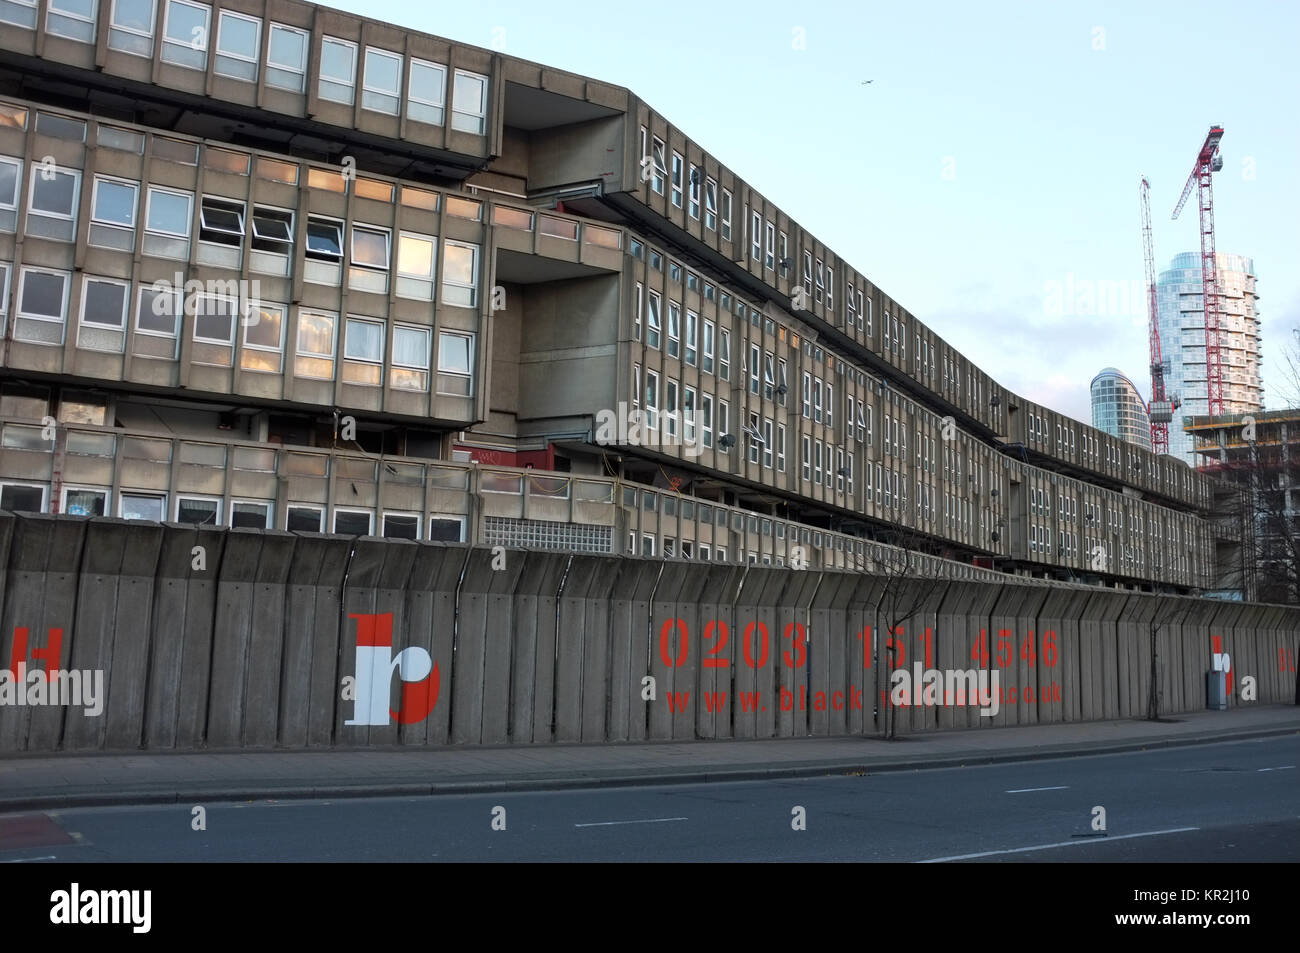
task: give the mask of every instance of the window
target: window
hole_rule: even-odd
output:
[[[706,393],[701,394],[700,417],[701,438],[704,448],[711,448],[713,444],[713,399],[711,395]]]
[[[487,104],[487,93],[488,77],[483,75],[464,70],[456,69],[454,75],[452,129],[481,136],[485,133]]]
[[[14,339],[56,345],[63,343],[63,324],[67,311],[70,281],[70,273],[36,268],[23,268],[20,274],[15,319]]]
[[[477,268],[479,245],[449,240],[445,244],[442,281],[441,302],[446,305],[473,307],[477,304]]]
[[[717,182],[711,178],[705,178],[705,227],[710,230],[716,230],[717,226]]]
[[[204,242],[234,246],[241,246],[244,234],[244,205],[240,203],[206,197],[202,199],[200,215],[200,241]]]
[[[691,217],[696,219],[700,218],[700,195],[701,187],[700,182],[702,173],[696,165],[692,163],[689,165],[688,212]]]
[[[399,296],[423,300],[433,300],[433,281],[437,242],[437,237],[402,231],[399,236],[397,259],[397,283],[396,292]]]
[[[132,520],[143,520],[161,522],[165,519],[166,501],[165,495],[122,492],[119,496],[119,514],[123,519]]]
[[[719,329],[718,376],[724,381],[729,381],[729,355],[730,351],[729,344],[730,336],[728,328]]]
[[[774,269],[775,265],[775,229],[773,223],[767,222],[765,225],[765,267],[768,269]]]
[[[92,191],[92,221],[89,231],[88,244],[126,251],[134,251],[134,234],[139,185],[133,181],[96,176]]]
[[[718,424],[717,431],[719,435],[725,435],[730,433],[729,426],[729,406],[727,401],[719,399],[718,404]]]
[[[255,206],[253,211],[252,226],[252,246],[255,251],[287,257],[292,249],[293,235],[293,212],[286,210]]]
[[[833,268],[827,266],[826,306],[828,311],[834,309],[834,291],[835,285]]]
[[[813,383],[814,407],[814,411],[813,418],[815,422],[822,423],[823,415],[823,381],[819,378],[815,378]]]
[[[323,513],[321,508],[313,506],[296,506],[292,505],[287,508],[286,519],[286,529],[290,531],[311,532],[321,532],[323,528]]]
[[[760,349],[757,343],[751,343],[749,353],[748,367],[749,385],[749,390],[751,394],[759,394],[760,354]]]
[[[834,405],[833,387],[831,383],[827,382],[825,386],[825,397],[826,401],[825,410],[825,422],[828,427],[833,426],[833,417]]]
[[[189,241],[194,195],[190,192],[162,188],[151,185],[148,190],[145,220],[145,233],[142,245],[144,253],[161,258],[185,260],[189,258]]]
[[[656,137],[653,140],[653,149],[651,157],[652,165],[652,173],[651,184],[654,191],[660,195],[664,195],[667,172],[665,153],[666,146],[663,141]]]
[[[763,467],[771,469],[773,465],[774,446],[773,435],[773,421],[769,418],[765,418],[763,422]]]
[[[752,211],[751,216],[750,238],[751,242],[751,257],[756,261],[762,260],[762,219],[759,211]]]
[[[384,357],[385,325],[380,322],[349,317],[346,321],[343,380],[351,383],[371,385],[382,384],[382,368]]]
[[[169,283],[159,281],[156,286],[140,288],[135,328],[138,333],[155,336],[176,337],[179,318],[183,314],[182,291],[172,287]]]
[[[4,262],[0,262],[0,337],[3,337],[7,324],[9,292],[9,281],[12,269],[11,264]]]
[[[472,392],[473,358],[473,336],[469,334],[444,331],[438,334],[438,393],[460,396],[470,396]]]
[[[824,286],[824,262],[820,259],[815,259],[815,301],[820,302],[823,300]]]
[[[272,504],[266,502],[246,501],[232,501],[230,524],[231,528],[240,527],[265,529],[271,527],[273,523],[271,512]]]
[[[446,76],[446,66],[418,59],[412,59],[410,63],[408,86],[407,115],[410,119],[429,124],[441,126],[444,122]]]
[[[17,209],[20,185],[22,177],[22,160],[14,157],[0,156],[0,231],[12,232],[16,230]]]
[[[436,516],[431,517],[428,539],[432,541],[449,542],[465,542],[465,516]]]
[[[81,171],[60,169],[56,167],[43,165],[32,170],[27,221],[28,235],[62,241],[71,241],[75,238],[77,205],[81,178]]]
[[[274,373],[282,373],[282,362],[285,306],[259,301],[243,323],[243,349],[241,353],[240,366],[244,370]]]
[[[722,211],[721,215],[722,219],[721,236],[724,240],[731,240],[732,236],[731,222],[732,200],[732,195],[729,190],[723,189],[722,194]]]
[[[0,0],[0,22],[8,22],[27,29],[35,29],[37,18],[37,0]]]
[[[107,491],[97,489],[65,486],[62,491],[62,502],[60,511],[65,514],[77,516],[102,516],[107,515]],[[3,504],[6,509],[11,508]]]
[[[660,348],[661,334],[661,295],[652,290],[649,294],[649,309],[647,319],[647,346],[656,349]]]
[[[211,7],[206,4],[196,3],[191,0],[167,0],[163,35],[162,60],[196,70],[206,69]]]
[[[339,263],[342,258],[342,224],[336,221],[312,217],[308,219],[305,255],[309,259]]]
[[[221,500],[216,498],[181,496],[177,497],[175,519],[178,523],[220,525],[220,508]]]
[[[675,437],[677,433],[678,382],[670,377],[666,382],[664,407],[665,435]]]
[[[130,289],[130,282],[115,279],[84,276],[82,286],[80,327],[77,346],[86,349],[121,352],[124,344],[127,305]]]
[[[49,0],[46,25],[47,33],[66,37],[83,42],[90,43],[94,41],[95,34],[98,0]],[[12,4],[0,2],[0,20],[8,19],[3,11],[13,9]],[[9,22],[17,22],[15,17]]]
[[[357,44],[348,41],[324,35],[322,42],[319,69],[319,98],[348,105],[353,105],[356,72]]]
[[[760,444],[764,443],[759,425],[759,415],[750,413],[745,429],[749,450],[748,457],[750,463],[757,465],[760,461]]]
[[[390,249],[391,235],[388,230],[367,225],[353,224],[350,261],[353,267],[349,269],[349,288],[376,293],[386,293],[388,289],[388,270],[390,262]]]
[[[659,377],[655,371],[647,369],[645,375],[646,379],[645,402],[645,424],[650,429],[657,429]]]
[[[235,322],[239,309],[236,298],[211,294],[197,294],[194,299],[194,341],[223,345],[233,345]]]
[[[149,58],[153,55],[153,40],[155,9],[153,0],[112,0],[108,44],[109,48]]]
[[[396,325],[393,332],[392,372],[390,382],[393,388],[424,392],[428,391],[428,380],[431,333],[430,329]]]
[[[372,532],[373,514],[368,511],[344,509],[335,507],[333,533],[354,536],[369,536]]]
[[[695,312],[688,310],[686,317],[685,362],[689,365],[695,365],[697,361],[698,316]]]
[[[327,312],[303,309],[299,313],[297,351],[294,373],[297,377],[332,380],[334,375],[335,334],[338,316]]]
[[[682,207],[682,193],[683,157],[675,151],[672,153],[671,198],[672,204],[678,208]]]
[[[784,473],[785,469],[786,428],[784,424],[778,424],[776,433],[777,437],[776,452],[777,467],[778,471]]]
[[[712,373],[714,369],[714,346],[715,326],[713,322],[705,320],[703,326],[703,350],[701,364],[701,368],[704,372]]]
[[[670,301],[668,313],[668,357],[678,357],[680,352],[680,304]]]
[[[272,22],[268,41],[266,69],[266,85],[301,94],[305,88],[305,72],[308,36],[306,31]]]
[[[764,360],[763,367],[764,383],[763,394],[766,399],[770,400],[774,398],[775,384],[774,375],[773,356],[771,352],[764,352]]]
[[[391,115],[399,115],[402,65],[402,57],[395,53],[367,46],[365,54],[365,68],[363,81],[362,108]]]
[[[256,81],[262,23],[260,19],[224,10],[220,13],[214,69],[216,73],[251,82]]]

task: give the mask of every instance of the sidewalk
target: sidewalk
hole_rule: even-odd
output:
[[[400,749],[0,756],[0,813],[85,806],[202,801],[480,793],[618,785],[728,781],[908,770],[1106,753],[1300,733],[1300,706],[1272,705],[1221,712],[1197,711],[1160,724],[1135,720],[962,730],[909,736],[893,743],[870,738],[811,738],[760,740]]]

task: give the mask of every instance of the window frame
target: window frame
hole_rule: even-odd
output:
[[[217,38],[213,50],[213,73],[219,75],[243,81],[256,83],[259,77],[261,52],[264,24],[262,18],[230,9],[220,9],[218,13]],[[224,34],[224,23],[227,17],[236,20],[243,20],[253,23],[256,28],[252,57],[222,49],[222,38]],[[251,78],[240,74],[222,71],[220,67],[221,56],[252,65],[253,74]]]
[[[361,109],[385,115],[400,116],[402,112],[405,59],[402,54],[379,47],[366,45],[362,56],[361,97]],[[397,65],[397,74],[395,86],[391,90],[370,86],[370,58],[372,54],[380,58],[395,61]],[[377,108],[366,103],[366,93],[392,98],[394,105],[391,110]]]
[[[416,57],[411,57],[407,66],[406,99],[406,114],[408,119],[430,125],[444,126],[446,121],[447,78],[448,72],[447,65]],[[418,70],[433,69],[441,72],[439,88],[440,101],[435,102],[415,93],[415,79]],[[411,104],[431,109],[437,109],[439,114],[437,122],[411,115]]]
[[[212,5],[195,0],[165,0],[165,8],[161,33],[159,56],[160,60],[171,65],[202,72],[206,71],[208,65],[213,11]],[[202,46],[194,46],[195,38],[191,32],[191,38],[187,41],[171,37],[168,32],[171,24],[171,12],[176,5],[204,10],[204,24],[202,28]],[[203,65],[196,65],[176,59],[169,59],[166,53],[170,44],[181,48],[203,53]]]
[[[356,98],[357,75],[359,66],[359,43],[326,34],[322,34],[320,52],[317,62],[317,99],[342,105],[355,106]],[[325,73],[325,48],[327,44],[351,49],[351,65],[349,78],[344,80],[334,75]],[[323,84],[348,87],[350,91],[348,99],[342,99],[326,94]]]
[[[490,76],[465,69],[457,68],[453,70],[451,90],[452,98],[452,113],[451,130],[473,135],[485,135],[487,114],[490,107]],[[456,92],[456,79],[462,76],[467,76],[481,81],[482,92],[477,113],[460,109]],[[464,129],[457,125],[457,119],[462,116],[468,116],[477,120],[476,129]]]
[[[310,58],[311,38],[310,32],[302,28],[271,21],[266,26],[266,52],[263,61],[265,85],[269,87],[303,95],[306,90],[306,68]],[[298,63],[295,67],[279,61],[272,62],[272,49],[276,31],[293,34],[300,38],[302,52]],[[297,86],[292,87],[281,82],[273,81],[274,71],[296,74],[299,78]]]

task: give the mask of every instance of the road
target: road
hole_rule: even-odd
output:
[[[0,862],[195,861],[853,861],[1084,862],[1126,860],[1180,862],[1297,861],[1300,853],[1300,738],[1290,736],[1122,754],[864,776],[592,789],[510,794],[96,808],[0,817]],[[195,806],[205,807],[206,830],[192,830]],[[1105,809],[1105,836],[1092,828],[1097,807]],[[800,807],[807,829],[795,830]]]

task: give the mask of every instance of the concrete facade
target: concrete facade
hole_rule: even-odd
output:
[[[205,49],[168,38],[165,11],[180,0],[157,0],[151,21],[127,23],[110,3],[79,27],[41,7],[8,3],[0,43],[0,386],[0,508],[275,529],[673,556],[713,562],[785,565],[792,557],[816,567],[899,537],[932,555],[1043,577],[1191,591],[1213,577],[1209,481],[1192,470],[1013,395],[633,93],[610,84],[294,0],[183,5],[208,25]]]

